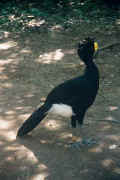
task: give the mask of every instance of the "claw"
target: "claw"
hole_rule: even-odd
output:
[[[81,142],[74,142],[76,143],[71,143],[70,146],[72,148],[76,148],[77,149],[81,148],[82,145]]]
[[[91,139],[83,139],[81,143],[84,145],[88,145],[89,146],[90,145],[97,144],[97,141],[95,139],[89,138]]]
[[[84,139],[81,141],[71,143],[70,146],[72,148],[80,149],[82,147],[86,145],[89,146],[97,144],[97,141],[95,139],[89,138],[91,139]],[[75,138],[75,140],[76,140],[76,139]]]

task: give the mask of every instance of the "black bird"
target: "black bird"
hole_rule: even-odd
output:
[[[79,43],[77,52],[80,59],[84,62],[86,66],[85,73],[81,76],[75,78],[64,82],[53,89],[48,95],[45,102],[42,106],[32,113],[32,114],[23,124],[18,131],[17,136],[21,137],[27,134],[39,124],[47,114],[51,113],[60,115],[66,117],[71,117],[71,124],[73,128],[75,128],[77,123],[81,125],[83,124],[83,122],[84,116],[87,110],[93,103],[97,94],[99,87],[99,72],[97,67],[93,61],[96,52],[98,48],[98,46],[96,42],[95,43],[93,38],[88,38],[83,41]]]

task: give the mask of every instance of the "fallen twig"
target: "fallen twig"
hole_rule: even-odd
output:
[[[107,49],[114,47],[112,46],[120,45],[120,43],[118,42],[115,43],[106,45],[107,46],[102,47],[98,50],[101,50],[99,51]]]

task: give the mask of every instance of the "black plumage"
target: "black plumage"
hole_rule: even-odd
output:
[[[83,62],[84,62],[86,66],[85,73],[81,76],[75,78],[64,82],[56,87],[49,93],[43,106],[42,106],[35,111],[23,124],[18,131],[18,136],[23,136],[28,133],[38,125],[41,121],[49,112],[53,111],[53,113],[58,114],[58,109],[62,107],[67,109],[65,111],[60,114],[64,116],[65,112],[70,111],[69,116],[71,117],[71,123],[72,127],[76,128],[76,123],[82,124],[83,122],[84,117],[85,113],[87,110],[93,103],[97,94],[99,87],[99,72],[97,67],[93,61],[96,50],[96,45],[93,39],[92,38],[88,38],[83,41],[79,43],[77,53],[78,51],[78,55]],[[53,108],[54,105],[60,105],[55,107],[57,107],[58,108]]]

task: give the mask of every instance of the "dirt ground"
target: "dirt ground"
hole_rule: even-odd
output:
[[[120,36],[118,30],[108,31],[101,30],[91,26],[84,25],[76,29],[67,32],[54,30],[43,32],[37,32],[14,34],[4,31],[3,36],[0,40],[0,180],[68,180],[120,180],[120,122],[120,51],[119,52],[120,46],[119,42]],[[20,139],[16,138],[16,134],[19,127],[38,105],[42,103],[41,101],[48,93],[55,86],[63,81],[82,74],[84,67],[77,56],[76,49],[77,42],[87,36],[95,36],[101,49],[96,62],[99,68],[101,77],[100,80],[100,88],[99,93],[94,104],[86,114],[82,131],[77,128],[76,130],[78,138],[89,137],[96,138],[97,144],[90,146],[82,146],[80,149],[72,148],[68,145],[71,141],[71,135],[73,131],[70,125],[70,120],[59,117],[49,116],[34,130],[27,137]]]

